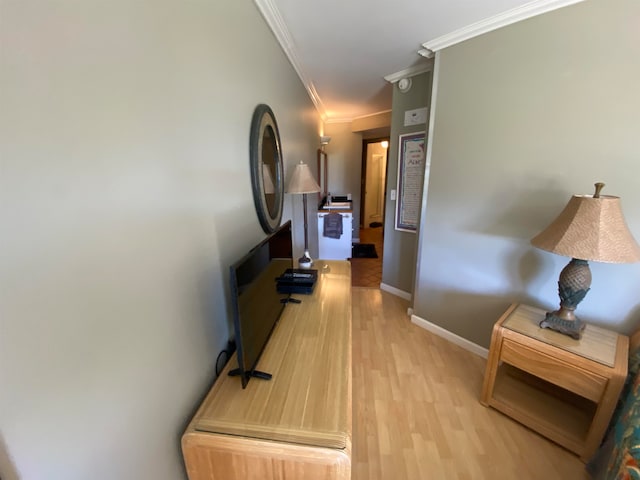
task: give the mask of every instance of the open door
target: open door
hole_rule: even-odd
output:
[[[361,205],[360,218],[361,228],[371,228],[382,227],[384,223],[386,192],[386,181],[388,157],[388,147],[389,143],[388,138],[363,140],[362,176],[361,181]]]

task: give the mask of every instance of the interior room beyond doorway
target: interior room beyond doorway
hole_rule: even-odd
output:
[[[386,196],[387,156],[389,142],[388,138],[377,138],[369,140],[363,140],[360,219],[360,243],[374,250],[377,257],[359,258],[354,254],[351,260],[352,268],[352,286],[379,288],[382,277],[382,268],[385,204]]]

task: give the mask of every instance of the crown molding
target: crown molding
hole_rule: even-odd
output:
[[[348,118],[328,118],[324,119],[324,123],[327,124],[334,124],[351,123],[354,119],[350,117]]]
[[[351,123],[358,120],[379,115],[388,114],[393,111],[389,108],[388,110],[384,110],[377,112],[363,115],[355,117],[331,118],[327,118],[324,122],[328,124]]]
[[[364,118],[372,117],[380,115],[392,113],[392,110],[390,109],[386,109],[388,110],[383,110],[378,112],[362,115],[354,118],[353,120],[366,119]]]
[[[436,53],[428,49],[419,49],[417,53],[422,56],[429,59],[434,57],[435,54]]]
[[[415,76],[433,70],[433,66],[432,62],[424,63],[425,64],[416,65],[392,74],[388,75],[383,78],[390,83],[394,83],[400,80],[400,79]]]
[[[327,119],[326,110],[318,94],[314,85],[305,73],[295,48],[288,29],[279,11],[271,0],[254,0],[255,3],[280,45],[303,84],[323,121]]]
[[[584,1],[585,0],[535,0],[528,3],[484,20],[474,23],[468,26],[424,43],[423,46],[430,51],[435,52],[469,39],[520,21],[545,13]]]

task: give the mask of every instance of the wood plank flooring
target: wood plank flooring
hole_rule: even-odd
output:
[[[383,229],[380,227],[376,228],[361,228],[359,236],[360,238],[360,243],[372,243],[375,247],[379,258],[354,258],[348,259],[351,263],[352,286],[356,287],[368,287],[379,288],[382,277],[383,236]]]
[[[471,353],[411,323],[407,314],[408,302],[378,289],[352,288],[353,296],[353,441],[352,480],[512,480],[585,480],[589,478],[581,461],[574,455],[496,411],[482,406],[479,402],[486,360]]]

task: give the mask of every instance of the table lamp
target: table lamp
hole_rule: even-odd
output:
[[[301,161],[295,168],[287,186],[286,192],[292,194],[302,194],[303,198],[304,222],[304,254],[298,261],[300,268],[311,268],[313,261],[310,257],[308,243],[308,225],[307,202],[307,194],[320,192],[320,187],[314,178],[308,165]]]
[[[575,309],[589,291],[592,279],[588,261],[611,263],[631,263],[640,261],[640,248],[628,229],[622,213],[619,197],[599,195],[604,183],[595,183],[595,195],[574,195],[560,214],[548,227],[531,240],[531,244],[538,248],[572,258],[568,265],[561,272],[558,283],[560,302],[560,309],[546,314],[545,319],[540,322],[540,327],[554,330],[579,340],[586,324],[575,315]]]

